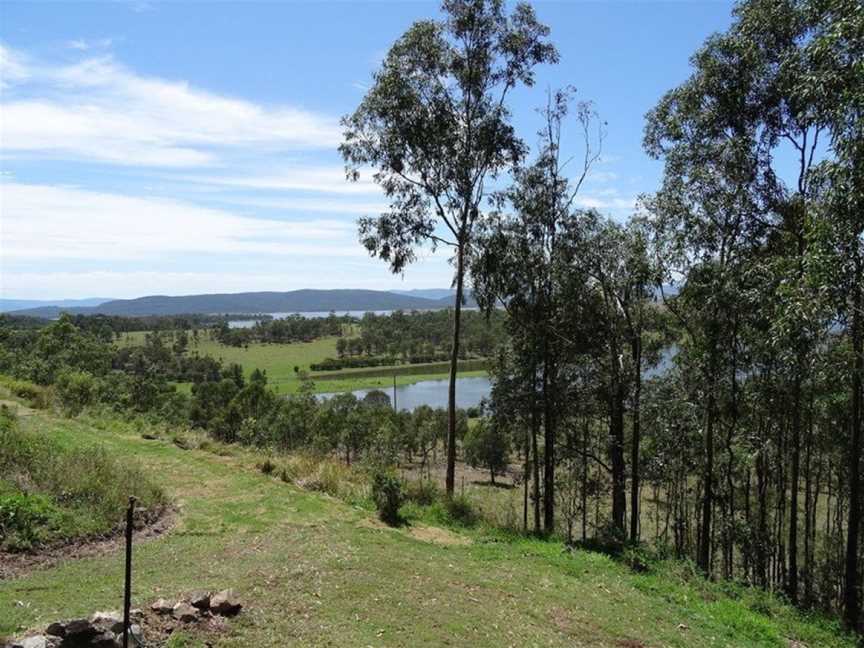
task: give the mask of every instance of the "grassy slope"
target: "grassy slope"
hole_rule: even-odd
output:
[[[254,457],[240,452],[224,458],[199,450],[182,450],[166,442],[143,440],[131,426],[94,420],[61,420],[39,414],[27,418],[25,425],[69,443],[100,442],[111,452],[135,454],[182,504],[179,526],[166,537],[139,546],[135,553],[134,604],[143,606],[158,596],[172,597],[194,589],[234,587],[249,606],[218,646],[404,646],[408,645],[505,646],[788,646],[788,638],[802,639],[809,646],[852,646],[834,634],[803,622],[786,609],[775,605],[773,618],[755,612],[706,585],[702,591],[677,579],[654,575],[636,575],[601,555],[586,552],[564,553],[560,545],[527,540],[501,541],[475,533],[473,545],[441,546],[414,539],[403,532],[370,527],[367,512],[320,495],[304,492],[254,471]],[[66,617],[119,606],[122,599],[122,556],[117,554],[105,557],[81,559],[16,580],[0,582],[0,635]]]
[[[202,355],[208,355],[228,363],[236,363],[242,365],[248,376],[255,368],[266,370],[270,385],[280,394],[295,393],[301,384],[294,370],[295,365],[304,371],[309,371],[309,365],[337,355],[336,346],[337,337],[326,337],[307,343],[279,344],[250,344],[248,349],[226,346],[202,336],[197,345],[191,344],[190,349]],[[412,384],[423,380],[446,379],[448,371],[446,363],[436,363],[423,370],[423,365],[358,369],[326,373],[324,378],[315,381],[316,392],[352,391],[360,389],[393,387],[392,373],[394,369],[398,372],[397,385]],[[143,344],[144,332],[126,333],[119,344]],[[460,372],[460,377],[486,376],[485,370]]]

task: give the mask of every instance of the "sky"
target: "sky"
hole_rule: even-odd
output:
[[[438,16],[438,2],[96,2],[4,2],[0,2],[0,298],[46,299],[326,288],[408,289],[449,287],[452,274],[446,252],[423,251],[403,275],[392,275],[384,262],[370,257],[358,242],[356,219],[384,211],[387,202],[368,174],[348,184],[337,148],[342,138],[339,117],[355,110],[388,48],[414,21]],[[537,2],[533,3],[560,53],[560,64],[538,68],[535,87],[514,92],[510,104],[518,132],[534,150],[539,123],[536,112],[548,90],[574,85],[577,100],[591,100],[608,127],[602,155],[577,202],[623,220],[633,211],[638,195],[657,188],[662,166],[641,151],[644,116],[665,92],[689,76],[689,58],[710,34],[729,27],[730,2]],[[568,150],[579,154],[579,133],[574,124],[564,133]]]

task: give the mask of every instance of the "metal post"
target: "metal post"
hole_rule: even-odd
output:
[[[124,609],[123,644],[123,648],[128,648],[129,644],[130,611],[131,605],[131,591],[132,557],[133,517],[136,498],[130,495],[126,518],[126,541],[125,574]]]

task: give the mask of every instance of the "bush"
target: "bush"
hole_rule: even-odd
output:
[[[0,376],[0,385],[6,388],[14,395],[27,401],[31,407],[39,409],[47,408],[50,403],[50,392],[47,388],[25,380],[21,380],[5,376]]]
[[[256,466],[263,474],[268,475],[272,474],[276,468],[276,464],[269,458],[265,458],[264,460],[256,464]]]
[[[476,524],[478,517],[470,500],[464,495],[452,496],[454,497],[445,500],[445,507],[447,514],[451,521],[463,526],[472,526]]]
[[[373,474],[372,487],[372,496],[381,520],[390,525],[396,525],[400,523],[399,509],[403,503],[405,498],[404,490],[402,481],[391,472],[379,471]]]
[[[0,545],[8,550],[21,551],[28,550],[50,535],[51,527],[57,526],[56,521],[60,516],[60,512],[54,505],[49,498],[43,495],[18,492],[12,492],[8,494],[0,494]]]
[[[95,402],[98,390],[97,382],[94,376],[86,372],[80,371],[64,371],[59,374],[55,383],[55,390],[59,403],[68,414],[75,415],[80,414],[82,410]]]
[[[158,517],[169,501],[162,489],[148,478],[132,459],[125,458],[121,461],[110,456],[100,447],[68,448],[41,431],[20,430],[9,413],[0,409],[0,493],[3,497],[4,528],[0,530],[0,542],[12,548],[23,549],[32,545],[111,533],[122,526],[129,495],[135,495],[144,511],[141,521],[145,523]]]
[[[421,506],[427,506],[431,505],[440,499],[440,490],[435,482],[423,479],[408,481],[405,485],[405,496],[406,500]]]

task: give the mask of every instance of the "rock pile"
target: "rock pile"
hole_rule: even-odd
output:
[[[177,601],[168,601],[161,598],[151,604],[148,611],[132,610],[130,616],[130,647],[145,646],[143,627],[148,628],[148,635],[168,636],[177,626],[199,624],[212,630],[220,627],[223,618],[233,616],[240,612],[242,605],[231,590],[224,590],[217,593],[197,592]],[[124,624],[122,614],[115,612],[96,612],[88,618],[73,619],[51,623],[43,632],[7,643],[3,648],[118,648],[122,646]]]

